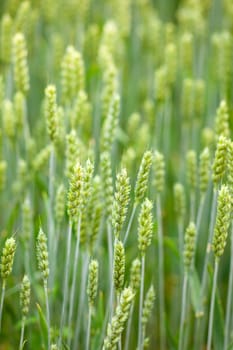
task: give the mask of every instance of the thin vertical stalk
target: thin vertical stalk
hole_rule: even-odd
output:
[[[158,223],[158,249],[159,271],[159,299],[160,299],[159,303],[160,321],[161,319],[160,326],[160,349],[163,350],[165,349],[165,338],[166,334],[165,329],[165,311],[164,290],[164,262],[163,241],[163,235],[161,207],[161,203],[160,194],[158,194],[156,200],[157,221]]]
[[[74,344],[73,349],[78,349],[78,345],[80,329],[82,323],[80,322],[85,304],[84,305],[85,299],[86,281],[87,281],[88,271],[89,256],[85,251],[82,256],[83,258],[82,275],[81,280],[81,284],[78,308],[77,316],[76,320],[75,329]]]
[[[138,205],[134,204],[131,214],[128,224],[125,235],[123,243],[125,245],[128,238],[128,237],[132,224],[135,214],[137,206]]]
[[[77,278],[78,259],[79,257],[80,237],[81,218],[81,214],[80,214],[78,219],[77,230],[77,234],[75,250],[75,254],[73,271],[72,280],[72,284],[71,288],[70,297],[69,301],[70,301],[69,305],[68,322],[68,328],[71,329],[72,318],[73,316],[74,302],[75,290]],[[68,347],[70,347],[71,335],[71,331],[69,334],[68,345]]]
[[[214,274],[213,284],[212,289],[211,302],[209,319],[208,332],[207,350],[211,350],[212,336],[213,327],[214,315],[215,298],[216,292],[217,282],[218,268],[219,264],[218,259],[215,259]]]
[[[214,230],[215,219],[217,202],[217,190],[214,190],[214,191],[211,210],[211,216],[207,244],[203,271],[202,275],[201,288],[201,297],[203,301],[205,290],[206,292],[206,288],[208,273],[208,269],[207,269],[210,257],[210,250],[209,248],[211,244],[213,236]],[[194,348],[199,350],[202,343],[203,337],[203,332],[204,326],[203,328],[204,317],[198,317],[195,327],[195,339],[194,344],[195,344]]]
[[[188,280],[188,276],[187,272],[185,272],[183,281],[182,296],[182,303],[181,316],[180,325],[179,340],[179,344],[178,349],[181,350],[182,350],[183,346],[184,330],[185,319],[187,303],[187,294]]]
[[[229,280],[228,290],[227,299],[226,310],[225,327],[224,346],[224,350],[227,350],[229,340],[230,328],[230,323],[232,306],[233,286],[233,223],[232,221],[231,232],[231,242],[230,261]]]
[[[89,308],[88,319],[87,331],[86,346],[86,350],[89,350],[90,339],[91,327],[91,322],[92,308],[90,304]]]
[[[1,332],[2,316],[3,310],[3,306],[5,294],[6,283],[5,278],[2,283],[2,290],[1,294],[0,309],[0,332]]]
[[[23,345],[24,335],[25,323],[25,319],[23,316],[21,330],[20,341],[19,350],[23,350]]]
[[[183,239],[184,231],[184,227],[183,223],[181,219],[179,219],[178,226],[178,242],[179,246],[180,262],[180,272],[182,277],[183,269],[183,261],[182,257],[183,247]]]
[[[144,283],[145,265],[145,255],[143,255],[141,259],[141,274],[140,289],[140,293],[139,308],[138,327],[138,343],[137,348],[138,350],[142,350],[142,316],[143,306],[144,288]]]
[[[70,219],[69,223],[67,241],[66,259],[65,266],[64,276],[63,295],[63,299],[61,315],[60,327],[59,342],[59,347],[61,347],[62,338],[62,334],[66,316],[66,311],[67,301],[68,291],[69,271],[70,262],[71,244],[72,224],[71,220]]]
[[[54,146],[52,143],[52,147],[50,155],[49,166],[49,173],[48,194],[49,204],[48,217],[48,221],[49,247],[49,251],[51,252],[50,265],[52,267],[50,275],[50,285],[52,284],[51,283],[54,279],[54,266],[52,263],[54,260],[54,253],[55,255],[54,246],[55,248],[54,241],[54,229],[53,210],[53,206],[54,188],[54,184],[55,164],[55,153]]]
[[[46,317],[47,321],[48,335],[48,349],[50,349],[50,315],[49,304],[48,291],[47,280],[44,280],[44,289],[46,305]]]
[[[134,302],[133,302],[130,308],[130,312],[129,317],[127,324],[127,328],[126,333],[125,343],[124,350],[128,350],[130,337],[131,327],[133,315],[134,307]]]

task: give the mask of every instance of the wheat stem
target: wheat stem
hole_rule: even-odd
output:
[[[181,316],[180,325],[179,340],[179,344],[178,349],[181,350],[182,350],[183,346],[184,330],[185,319],[187,303],[187,295],[188,279],[188,275],[186,271],[184,277],[183,281],[182,296],[182,301]]]
[[[231,312],[232,308],[232,304],[233,284],[233,223],[232,221],[231,232],[231,242],[230,261],[229,280],[228,290],[226,308],[225,328],[224,346],[224,350],[227,350],[229,340],[230,328]]]
[[[215,259],[214,274],[212,290],[211,300],[210,313],[209,318],[208,333],[207,350],[211,350],[212,336],[213,327],[214,313],[215,299],[217,283],[218,267],[219,266],[218,259]]]
[[[91,306],[89,307],[88,320],[87,331],[86,346],[86,350],[87,350],[91,349],[89,347],[90,341],[91,325],[91,318],[92,312],[92,308]]]
[[[1,333],[2,318],[3,310],[3,306],[5,294],[6,283],[5,278],[2,283],[2,290],[1,294],[0,309],[0,331]]]
[[[67,243],[66,258],[64,276],[63,295],[62,309],[61,314],[60,326],[59,341],[59,347],[61,347],[62,338],[64,323],[65,323],[66,313],[67,300],[68,292],[69,270],[70,264],[71,242],[72,228],[72,224],[71,219],[69,222],[67,239]]]
[[[143,348],[142,339],[142,316],[143,306],[144,288],[144,283],[145,265],[145,256],[143,253],[141,260],[141,273],[140,290],[140,294],[139,309],[138,328],[138,344],[137,346],[138,350],[140,350]]]
[[[80,237],[81,217],[81,215],[80,215],[78,220],[77,229],[77,236],[76,240],[75,253],[73,271],[72,280],[72,284],[71,288],[69,301],[70,301],[69,305],[68,322],[68,326],[71,330],[74,305],[75,290],[77,278],[78,259],[79,257]],[[71,337],[69,332],[68,347],[70,347]]]
[[[50,315],[49,304],[48,291],[47,280],[44,280],[44,289],[46,305],[46,317],[47,321],[48,335],[48,349],[50,349]]]
[[[22,321],[21,330],[20,341],[19,350],[23,350],[23,345],[24,335],[25,323],[25,319],[24,317]]]
[[[135,214],[137,206],[138,205],[134,204],[131,214],[127,227],[123,243],[124,243],[124,245],[126,244],[128,237],[132,224]]]
[[[160,326],[160,349],[163,350],[165,349],[165,338],[166,334],[165,329],[165,314],[164,293],[164,262],[163,241],[163,233],[162,224],[161,201],[160,194],[157,195],[156,204],[157,217],[158,227],[158,248],[159,270],[159,299],[160,299],[159,303],[160,319],[161,319]]]

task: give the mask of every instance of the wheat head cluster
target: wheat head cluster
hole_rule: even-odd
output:
[[[233,0],[0,0],[0,349],[11,350],[145,350],[229,350],[233,349],[233,75]]]

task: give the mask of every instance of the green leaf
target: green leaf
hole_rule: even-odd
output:
[[[47,325],[46,318],[39,304],[37,302],[36,304],[39,317],[41,333],[42,337],[44,343],[47,343],[47,333],[48,333],[47,329]]]
[[[201,286],[198,274],[195,268],[194,267],[191,271],[190,269],[188,276],[190,289],[191,299],[192,304],[195,314],[196,317],[201,317],[203,314],[203,308],[201,294]]]

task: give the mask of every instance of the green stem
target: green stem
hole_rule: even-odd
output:
[[[21,332],[20,341],[19,350],[23,350],[23,344],[24,336],[25,322],[25,318],[23,317],[22,321]]]
[[[65,325],[65,317],[67,302],[68,291],[69,271],[70,263],[71,245],[72,225],[72,223],[70,219],[69,223],[67,239],[67,245],[66,258],[64,276],[63,295],[62,309],[61,314],[60,326],[59,341],[59,349],[61,346],[62,338],[64,323]]]
[[[141,259],[141,272],[140,291],[140,295],[139,308],[138,327],[138,343],[137,348],[138,350],[142,350],[142,316],[143,306],[144,288],[144,283],[145,265],[145,255],[143,255]]]
[[[89,308],[88,319],[87,331],[86,346],[86,350],[89,350],[90,339],[91,327],[91,322],[92,308],[90,304]]]
[[[160,326],[160,349],[163,350],[165,349],[165,339],[166,335],[165,326],[165,311],[164,290],[164,266],[163,237],[162,219],[161,206],[161,201],[160,194],[158,194],[156,200],[157,221],[158,223],[158,249],[159,271],[159,303],[160,321],[161,319]]]
[[[79,255],[80,239],[80,235],[81,219],[81,215],[79,215],[77,227],[77,237],[76,241],[75,254],[73,271],[72,280],[72,284],[71,288],[70,297],[69,301],[70,301],[69,305],[68,322],[68,327],[71,331],[72,316],[73,317],[74,302],[75,290],[77,278],[77,274],[78,262]],[[71,332],[69,332],[68,347],[70,347],[71,336]]]
[[[183,281],[182,296],[182,301],[181,316],[180,325],[179,340],[179,344],[178,349],[180,350],[184,349],[183,348],[184,328],[186,311],[187,303],[187,295],[188,279],[188,275],[186,271],[184,277]]]
[[[78,308],[76,321],[75,328],[74,346],[73,347],[74,349],[78,349],[78,345],[79,339],[80,329],[82,322],[80,321],[82,318],[83,311],[85,306],[85,298],[86,284],[88,273],[89,255],[85,252],[83,252],[82,257],[83,262],[82,271],[81,284]]]
[[[211,350],[212,336],[213,327],[214,313],[215,299],[217,283],[218,267],[219,266],[218,259],[215,259],[214,274],[213,284],[212,289],[211,302],[209,319],[208,332],[207,350]]]
[[[131,327],[133,315],[134,307],[134,303],[132,303],[130,310],[129,318],[127,324],[126,336],[124,350],[128,350],[130,338]]]
[[[126,232],[123,243],[125,244],[123,245],[125,245],[128,238],[128,237],[132,224],[135,214],[137,206],[137,204],[134,204],[131,214],[128,225],[126,231]]]
[[[49,304],[48,291],[47,280],[44,280],[44,289],[46,305],[46,313],[47,323],[48,339],[48,349],[50,349],[50,315]]]
[[[3,310],[3,306],[5,294],[6,282],[5,278],[2,283],[2,290],[1,294],[0,309],[0,334],[1,332],[2,316]]]
[[[228,290],[227,299],[226,309],[225,328],[224,346],[224,350],[227,350],[229,340],[230,328],[230,323],[232,306],[233,288],[233,223],[232,221],[231,232],[231,244],[230,261],[229,280]]]

